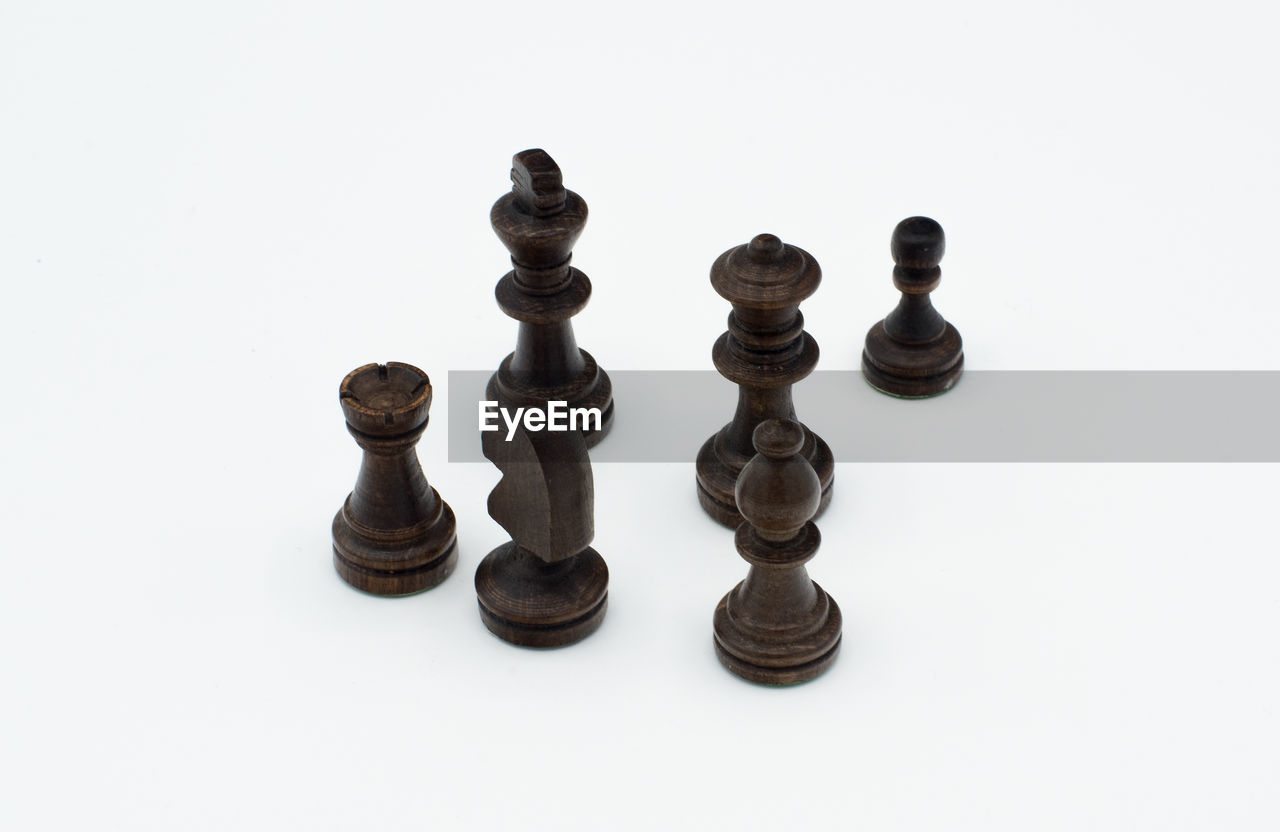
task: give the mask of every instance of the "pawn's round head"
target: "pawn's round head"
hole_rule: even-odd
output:
[[[905,219],[896,226],[891,239],[891,254],[896,264],[903,267],[922,269],[931,269],[938,266],[945,252],[945,237],[942,227],[934,219],[918,216]]]
[[[757,452],[771,459],[784,460],[799,453],[804,444],[806,436],[803,428],[797,421],[786,419],[769,419],[759,424],[753,432],[752,441]]]
[[[807,438],[804,427],[793,420],[772,419],[761,423],[753,433],[753,441],[757,454],[742,470],[736,482],[735,496],[740,512],[760,536],[768,540],[780,541],[790,539],[815,515],[820,504],[821,484],[810,462],[799,454]]]

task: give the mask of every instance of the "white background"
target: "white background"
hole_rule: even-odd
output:
[[[1280,224],[1274,9],[1268,3],[1077,3],[645,4],[10,3],[0,10],[0,345],[5,356],[0,597],[0,825],[7,829],[489,829],[838,828],[880,830],[1274,829],[1280,818],[1280,601],[1274,465],[841,465],[812,573],[844,607],[845,650],[828,675],[794,690],[751,687],[721,669],[711,649],[711,610],[745,571],[728,533],[703,517],[694,497],[693,465],[597,465],[596,544],[612,569],[610,614],[596,636],[559,652],[521,651],[488,635],[475,611],[473,569],[505,536],[484,510],[495,468],[446,462],[446,371],[495,367],[516,337],[491,295],[509,261],[486,220],[517,150],[543,146],[590,205],[591,219],[574,258],[597,287],[576,334],[607,369],[705,369],[728,310],[706,279],[718,253],[768,230],[816,255],[826,279],[804,311],[828,369],[856,369],[864,331],[894,305],[887,237],[903,216],[933,215],[949,234],[938,306],[963,332],[970,369],[1280,369],[1275,239]],[[347,589],[330,566],[329,521],[354,481],[360,454],[343,427],[336,386],[350,368],[386,359],[417,363],[437,380],[436,418],[418,449],[429,478],[458,513],[459,572],[431,593],[390,601]]]

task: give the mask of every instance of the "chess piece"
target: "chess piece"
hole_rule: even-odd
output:
[[[760,423],[771,418],[796,419],[791,386],[810,374],[820,358],[816,341],[803,329],[804,321],[798,304],[816,291],[821,279],[821,268],[810,254],[769,234],[760,234],[749,243],[724,252],[711,267],[711,283],[717,292],[732,303],[727,330],[713,346],[713,361],[720,374],[739,385],[739,401],[732,421],[705,442],[698,454],[696,466],[699,500],[705,512],[722,524],[735,529],[742,521],[734,497],[736,477],[754,454],[751,434]],[[835,463],[828,444],[806,427],[802,454],[814,468],[821,483],[820,514],[830,502]]]
[[[533,406],[544,408],[548,400],[564,400],[569,408],[597,408],[601,414],[584,433],[589,448],[600,442],[612,425],[613,402],[610,378],[591,355],[576,345],[570,318],[584,308],[591,296],[591,283],[585,274],[570,265],[572,248],[585,227],[588,211],[584,199],[563,187],[560,169],[544,150],[532,149],[515,154],[511,175],[513,190],[496,201],[490,213],[491,226],[511,254],[513,269],[498,282],[494,293],[503,312],[520,322],[516,350],[505,358],[488,383],[486,396],[506,409]]]
[[[941,273],[939,265],[945,250],[945,238],[942,226],[928,217],[912,217],[899,222],[891,239],[891,253],[896,265],[893,272],[894,285],[903,293],[899,305],[885,318],[873,326],[867,334],[862,359],[862,371],[869,384],[882,392],[904,398],[925,398],[945,392],[955,385],[963,371],[962,336],[933,307],[929,294],[939,285]]]
[[[809,436],[801,424],[791,420],[772,419],[759,424],[752,436],[758,453],[741,472],[736,485],[736,500],[746,521],[737,528],[735,543],[739,554],[751,564],[747,577],[720,600],[714,615],[714,639],[718,659],[734,674],[755,683],[782,685],[806,681],[820,675],[834,662],[841,643],[842,617],[836,602],[810,578],[804,564],[814,556],[820,544],[819,530],[812,520],[819,506],[821,490],[819,478],[801,452]]]
[[[365,453],[356,484],[332,522],[334,564],[340,576],[352,586],[373,594],[393,596],[411,594],[436,586],[451,574],[457,562],[456,519],[450,507],[426,480],[414,449],[428,422],[432,391],[428,376],[417,367],[392,361],[386,365],[371,363],[354,370],[342,380],[339,395],[348,430]]]
[[[504,475],[488,497],[489,513],[513,538],[486,555],[476,571],[475,583],[482,621],[492,633],[513,644],[532,647],[564,646],[582,640],[600,627],[607,608],[608,570],[604,559],[589,545],[594,537],[593,479],[584,436],[581,431],[531,432],[520,427],[509,442],[501,433],[483,433],[484,454]]]

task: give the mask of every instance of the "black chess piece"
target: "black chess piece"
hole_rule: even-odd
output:
[[[945,252],[945,237],[942,226],[928,217],[912,217],[899,222],[891,239],[891,252],[896,265],[893,272],[894,284],[902,293],[899,305],[885,318],[873,326],[867,334],[862,359],[862,371],[869,384],[882,392],[904,398],[925,398],[943,393],[955,385],[963,371],[963,344],[959,332],[939,314],[932,304],[930,293],[940,284],[941,270],[939,264]]]
[[[513,644],[534,647],[553,647],[575,643],[599,629],[607,608],[608,570],[604,559],[589,545],[594,538],[593,479],[585,439],[580,431],[532,432],[519,427],[509,442],[502,433],[483,433],[484,454],[504,475],[488,497],[489,513],[513,538],[487,555],[476,570],[475,583],[482,621],[492,633]]]
[[[564,400],[569,408],[598,409],[600,416],[590,420],[584,432],[588,448],[600,442],[613,424],[613,399],[610,378],[590,354],[576,345],[570,318],[585,307],[592,292],[591,282],[584,273],[570,265],[571,251],[587,222],[587,203],[577,194],[564,188],[560,169],[545,151],[531,148],[515,155],[511,172],[513,190],[496,201],[490,213],[491,226],[511,254],[513,269],[498,282],[494,293],[503,312],[520,322],[516,350],[506,357],[488,383],[486,396],[504,408],[544,407],[549,400]]]
[[[410,364],[366,364],[345,376],[338,393],[348,430],[365,453],[356,484],[332,522],[333,562],[340,576],[352,586],[377,595],[407,595],[434,587],[451,574],[457,562],[456,521],[452,510],[425,478],[415,448],[428,423],[432,389],[426,373]]]
[[[747,577],[720,600],[714,615],[714,640],[718,658],[730,671],[753,682],[779,685],[803,682],[822,674],[835,660],[842,638],[842,617],[837,603],[809,577],[804,564],[815,555],[821,541],[817,526],[811,521],[819,507],[821,489],[818,475],[800,452],[809,437],[802,425],[791,420],[773,419],[761,423],[752,434],[757,454],[741,472],[736,485],[736,500],[745,520],[738,528],[734,539],[739,554],[751,564]]]
[[[755,454],[751,434],[760,423],[771,418],[796,419],[791,386],[810,374],[820,359],[817,343],[803,328],[804,320],[798,305],[816,291],[821,279],[821,268],[810,254],[769,234],[760,234],[749,243],[726,251],[711,267],[711,283],[717,292],[732,303],[727,330],[713,346],[713,362],[720,373],[739,386],[739,402],[732,421],[705,442],[698,454],[696,468],[699,501],[706,512],[721,524],[735,528],[743,521],[734,498],[735,483],[740,471]],[[834,471],[834,459],[828,444],[803,425],[805,439],[801,453],[814,468],[821,483],[820,514],[830,502]]]

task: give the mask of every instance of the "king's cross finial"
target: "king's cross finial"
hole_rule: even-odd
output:
[[[565,207],[566,195],[561,172],[555,161],[543,149],[529,149],[516,154],[513,158],[511,177],[515,199],[521,210],[535,217],[545,217],[560,213]]]

